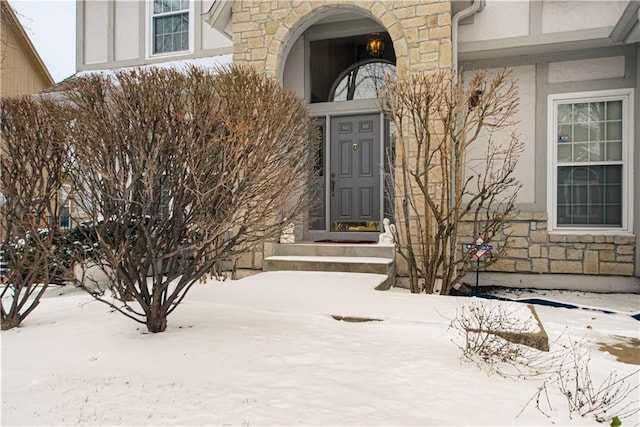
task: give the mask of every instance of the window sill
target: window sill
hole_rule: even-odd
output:
[[[557,229],[548,230],[548,235],[596,235],[619,236],[634,236],[633,232],[622,228],[618,229],[589,228],[588,228],[555,228]]]
[[[188,56],[193,54],[193,50],[181,50],[179,51],[175,51],[171,52],[154,54],[148,55],[146,59],[150,60],[163,59],[170,59],[172,58]]]

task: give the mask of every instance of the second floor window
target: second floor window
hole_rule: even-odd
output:
[[[190,9],[189,0],[153,0],[153,6],[151,19],[152,33],[152,54],[159,54],[189,50],[190,18]]]

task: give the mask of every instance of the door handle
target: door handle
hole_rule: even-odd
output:
[[[335,186],[335,179],[336,175],[335,172],[332,172],[331,174],[330,189],[332,198],[334,196]]]

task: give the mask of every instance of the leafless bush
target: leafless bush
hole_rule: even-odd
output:
[[[487,301],[474,301],[461,306],[456,312],[456,316],[451,322],[450,327],[458,331],[459,335],[462,339],[460,343],[455,343],[462,351],[462,360],[474,363],[491,373],[496,373],[504,377],[523,378],[546,377],[554,370],[556,355],[545,352],[527,345],[527,339],[532,340],[535,326],[530,318],[523,319],[516,312],[524,306],[511,304],[492,304]]]
[[[1,303],[2,330],[7,330],[18,326],[37,306],[48,285],[53,282],[60,282],[62,270],[56,267],[54,253],[59,236],[59,203],[58,192],[63,182],[68,165],[66,143],[68,113],[65,108],[47,100],[38,101],[28,98],[2,99],[0,110],[0,182],[3,200],[2,211],[2,243],[0,247],[3,262]]]
[[[574,413],[583,417],[592,416],[600,423],[614,418],[621,419],[632,417],[640,412],[638,394],[639,384],[634,385],[630,383],[630,379],[637,376],[640,370],[621,377],[617,372],[611,372],[598,387],[594,384],[589,367],[591,360],[590,352],[585,350],[581,344],[572,342],[553,374],[541,386],[523,410],[534,400],[538,410],[549,417],[548,411],[553,410],[550,394],[551,389],[557,389],[565,399],[570,418]]]
[[[145,324],[150,332],[162,332],[166,329],[168,315],[174,311],[191,287],[220,260],[238,256],[280,232],[284,224],[307,209],[306,184],[313,160],[313,124],[303,104],[274,81],[252,69],[232,66],[213,74],[198,68],[184,70],[152,69],[118,72],[115,77],[91,76],[79,79],[67,94],[67,101],[75,110],[72,136],[76,167],[73,172],[75,200],[90,224],[84,231],[91,259],[103,268],[109,292],[100,291],[100,287],[82,285],[97,299],[110,305],[128,317]]]
[[[443,70],[414,75],[407,79],[395,81],[387,80],[386,86],[379,95],[383,110],[393,122],[397,130],[395,153],[394,192],[399,198],[398,232],[396,238],[399,254],[407,261],[411,292],[434,292],[437,282],[442,281],[442,293],[447,294],[453,285],[459,282],[469,268],[474,254],[460,250],[461,240],[460,227],[465,220],[475,225],[474,236],[482,236],[485,242],[493,242],[497,236],[507,241],[506,225],[515,212],[515,200],[521,185],[514,177],[515,167],[524,146],[514,133],[505,145],[494,141],[495,132],[516,125],[512,118],[519,105],[514,81],[509,71],[499,71],[491,78],[486,71],[478,71],[468,82],[454,81],[452,72]],[[494,248],[492,262],[496,261],[505,253],[506,245]]]

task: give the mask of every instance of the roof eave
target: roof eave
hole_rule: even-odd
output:
[[[614,42],[625,43],[636,26],[639,21],[640,5],[640,1],[632,0],[627,5],[616,25],[614,27],[610,34],[610,37]]]
[[[205,21],[213,28],[225,36],[230,40],[232,39],[231,25],[232,13],[232,8],[233,0],[215,0],[209,9],[205,14]]]

